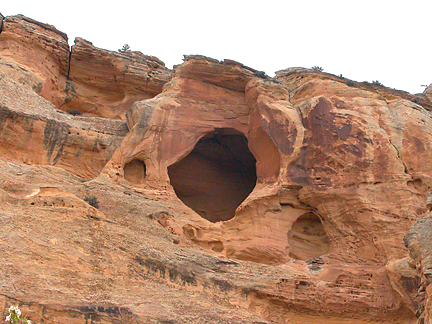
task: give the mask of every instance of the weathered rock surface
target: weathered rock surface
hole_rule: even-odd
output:
[[[89,320],[110,323],[416,323],[416,314],[428,320],[430,298],[422,299],[428,251],[422,254],[419,273],[411,269],[403,237],[410,227],[429,212],[432,166],[424,162],[431,159],[432,128],[431,103],[427,94],[413,95],[376,85],[368,85],[305,69],[290,69],[278,72],[274,79],[230,59],[221,62],[201,56],[187,56],[171,75],[159,60],[136,53],[113,53],[95,48],[88,42],[77,38],[62,91],[44,92],[48,75],[0,50],[0,204],[1,237],[0,290],[3,309],[17,302],[36,323],[82,323]],[[56,108],[81,109],[86,115],[125,118],[126,122],[90,117],[74,117],[59,111],[43,98],[62,98]],[[95,196],[101,208],[95,209],[83,200]],[[412,255],[424,245],[407,243]],[[64,73],[59,69],[54,83],[60,84]],[[31,20],[14,17],[19,27]],[[15,37],[10,24],[8,38]],[[411,231],[424,233],[414,225]]]
[[[38,80],[37,85],[34,85],[34,90],[43,97],[58,107],[64,100],[64,92],[68,70],[69,50],[67,35],[59,31],[53,26],[39,22],[21,15],[6,17],[3,22],[3,27],[0,37],[0,47],[1,65],[6,65],[15,70],[16,79],[22,82],[26,82],[27,75],[32,75],[32,79]]]
[[[69,109],[77,109],[83,111],[86,115],[110,118],[122,118],[134,101],[151,98],[162,92],[162,87],[171,78],[171,71],[165,67],[164,63],[155,57],[144,55],[139,52],[128,52],[118,53],[96,48],[89,42],[77,37],[71,51],[70,63],[66,88],[66,97],[62,108]]]
[[[431,84],[425,89],[424,93],[427,97],[428,99],[432,101],[432,84]]]
[[[409,95],[381,87],[347,86],[344,80],[306,71],[280,73],[277,82],[260,78],[243,66],[195,56],[187,57],[161,95],[153,99],[135,103],[127,115],[130,132],[104,171],[121,183],[128,183],[147,188],[159,188],[173,194],[171,183],[178,198],[197,213],[194,218],[190,212],[180,218],[165,216],[160,223],[169,230],[210,250],[232,258],[270,264],[309,265],[318,269],[344,267],[346,272],[366,269],[362,274],[336,275],[330,279],[325,271],[318,271],[306,281],[305,286],[316,294],[315,286],[324,281],[335,287],[343,287],[344,302],[337,301],[338,294],[335,289],[328,291],[326,309],[344,316],[340,305],[347,303],[354,314],[364,312],[364,307],[356,308],[357,302],[371,309],[377,307],[396,314],[400,322],[402,309],[413,310],[412,289],[397,297],[381,294],[387,289],[397,294],[387,276],[385,265],[391,260],[407,256],[402,238],[409,226],[427,212],[426,199],[431,184],[430,167],[417,159],[418,154],[427,155],[431,136],[430,111],[411,101]],[[231,152],[241,152],[245,159],[251,152],[256,162],[256,185],[246,200],[240,203],[233,193],[250,192],[247,161],[237,157]],[[274,293],[287,303],[298,301],[298,294],[288,297],[282,293]],[[239,144],[238,133],[244,134],[248,141],[248,148]],[[322,309],[311,295],[306,299],[316,309]],[[238,173],[225,180],[218,170],[225,174]],[[140,171],[133,173],[131,165],[140,165]],[[231,210],[240,204],[234,214]],[[410,276],[413,286],[417,282]]]
[[[36,94],[28,87],[2,76],[0,83],[0,154],[3,159],[29,164],[50,165],[56,165],[84,178],[91,178],[97,176],[120,144],[127,132],[127,127],[125,122],[99,118],[91,118],[75,117],[58,110],[49,102]]]
[[[411,260],[410,262],[412,266],[417,272],[420,279],[420,283],[418,291],[419,303],[416,314],[419,318],[418,323],[432,323],[432,234],[432,215],[428,214],[427,216],[415,223],[410,229],[405,237],[405,243],[410,252]]]
[[[162,87],[171,78],[171,72],[159,59],[136,52],[117,53],[97,48],[87,41],[77,38],[70,51],[67,35],[59,31],[53,26],[41,23],[21,15],[5,17],[0,38],[0,74],[7,73],[9,77],[21,83],[30,85],[36,92],[62,110],[77,110],[87,116],[121,119],[127,110],[134,101],[153,97],[162,91]]]

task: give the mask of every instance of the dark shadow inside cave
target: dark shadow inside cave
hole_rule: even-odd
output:
[[[256,160],[248,147],[248,141],[244,134],[233,129],[224,128],[214,131],[200,139],[191,152],[185,157],[168,168],[170,181],[179,199],[204,218],[212,222],[225,221],[233,218],[237,207],[244,201],[254,188],[257,180],[256,169]]]
[[[136,184],[140,184],[144,182],[146,175],[146,166],[144,162],[138,159],[134,159],[124,165],[124,175],[125,179],[131,182]]]
[[[313,213],[307,213],[300,216],[294,223],[291,229],[288,233],[288,241],[292,251],[290,256],[296,259],[305,260],[326,254],[329,251],[330,245],[329,239],[319,217]]]

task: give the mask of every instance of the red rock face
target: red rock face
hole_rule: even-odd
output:
[[[91,178],[98,175],[120,144],[127,132],[127,127],[125,122],[96,118],[75,117],[57,110],[51,103],[34,93],[29,87],[23,86],[9,79],[1,78],[0,83],[0,154],[3,159],[29,164],[50,165],[61,167],[70,172],[84,178]]]
[[[77,109],[88,115],[109,118],[119,118],[123,119],[126,112],[134,101],[151,98],[162,92],[162,87],[171,78],[171,73],[160,60],[154,57],[144,55],[139,52],[130,52],[116,53],[94,47],[90,42],[77,38],[71,52],[68,79],[65,90],[66,97],[61,109]]]
[[[424,128],[416,128],[407,117],[411,115],[418,121],[427,119],[428,112],[410,101],[395,97],[394,92],[384,93],[390,100],[384,101],[378,90],[352,87],[335,78],[304,72],[305,80],[291,79],[300,73],[279,75],[279,83],[260,79],[243,66],[217,62],[201,57],[191,57],[178,67],[174,78],[166,87],[166,91],[153,100],[136,103],[129,113],[128,125],[131,130],[106,171],[121,169],[125,161],[137,158],[145,163],[148,172],[143,186],[165,186],[169,181],[179,199],[197,213],[197,217],[178,219],[168,217],[161,223],[176,233],[206,248],[233,258],[268,264],[305,263],[318,271],[303,284],[316,295],[317,279],[329,282],[328,296],[335,299],[326,306],[329,311],[338,312],[343,304],[355,305],[357,301],[335,290],[352,291],[372,308],[392,308],[388,302],[398,305],[393,311],[401,316],[397,309],[409,308],[413,300],[394,294],[384,266],[389,260],[406,257],[406,250],[402,243],[406,229],[426,212],[424,191],[427,186],[429,167],[418,163],[412,156],[426,152],[424,139],[432,135]],[[242,176],[235,168],[228,169],[220,163],[222,159],[230,160],[229,155],[215,146],[204,144],[203,140],[217,129],[232,129],[244,135],[256,166],[256,184],[243,192],[235,185]],[[228,139],[222,147],[236,148],[234,139]],[[230,210],[229,217],[215,216],[223,209]],[[340,267],[346,268],[342,273],[334,270]],[[307,300],[312,303],[313,297],[307,293]],[[358,267],[365,267],[359,276]],[[237,202],[229,207],[232,200]],[[234,78],[235,73],[242,75]]]
[[[17,66],[13,69],[16,71],[18,81],[26,82],[24,78],[20,77],[23,71],[19,68],[22,64],[29,73],[39,80],[39,84],[35,89],[37,93],[57,106],[61,105],[64,101],[64,91],[68,69],[69,53],[69,48],[67,35],[59,31],[53,26],[41,23],[26,17],[19,15],[4,18],[3,27],[0,37],[0,50],[2,61],[6,59],[13,62],[8,65]]]
[[[62,110],[77,111],[88,116],[94,116],[117,119],[122,119],[129,108],[134,101],[150,98],[162,92],[162,86],[171,78],[171,73],[159,59],[136,52],[126,52],[122,53],[112,52],[94,47],[90,42],[77,38],[70,51],[67,36],[53,26],[41,23],[23,16],[19,15],[8,17],[4,20],[3,29],[0,35],[0,71],[5,70],[9,77],[13,76],[19,83],[30,84],[36,92]]]
[[[409,247],[419,273],[412,269],[403,239],[410,226],[429,212],[432,168],[428,162],[432,140],[430,110],[432,106],[427,93],[414,96],[375,85],[367,85],[305,69],[280,70],[274,79],[232,60],[221,62],[201,56],[190,56],[171,73],[158,59],[135,53],[114,53],[96,48],[90,43],[78,38],[65,66],[65,36],[51,27],[22,17],[6,18],[0,38],[0,192],[2,231],[0,235],[6,264],[0,265],[3,309],[12,301],[21,303],[38,321],[47,321],[45,313],[77,323],[88,318],[129,323],[151,321],[227,323],[285,322],[305,323],[416,323],[416,314],[427,321],[430,317],[430,285],[426,285],[429,252],[423,253],[415,233],[423,230],[414,228]],[[93,195],[101,202],[99,211],[84,202]],[[36,36],[38,48],[25,47],[29,35]],[[80,109],[83,116],[72,116],[57,109]],[[10,248],[22,252],[17,267],[10,266],[15,258]]]
[[[410,229],[405,237],[405,243],[410,252],[410,258],[409,263],[412,268],[416,270],[418,282],[418,291],[414,298],[416,309],[415,307],[416,316],[419,318],[418,323],[431,323],[432,319],[432,239],[431,235],[432,225],[431,214],[429,213],[426,217],[416,222]]]

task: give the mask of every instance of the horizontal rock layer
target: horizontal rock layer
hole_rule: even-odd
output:
[[[156,58],[134,52],[116,53],[96,48],[90,42],[77,38],[70,54],[66,36],[52,27],[21,16],[6,17],[0,37],[0,219],[3,230],[0,239],[4,262],[0,264],[1,302],[5,310],[10,303],[19,303],[34,322],[79,323],[84,320],[132,323],[136,322],[217,323],[416,323],[416,316],[427,320],[430,312],[426,264],[429,252],[423,254],[418,234],[408,234],[407,241],[418,273],[412,267],[403,239],[411,225],[429,213],[432,168],[428,163],[432,141],[431,104],[428,93],[414,95],[373,84],[365,84],[306,69],[290,69],[278,72],[274,79],[232,60],[219,61],[201,56],[189,56],[171,72]],[[423,233],[415,224],[409,233]]]
[[[163,85],[171,78],[171,71],[165,67],[164,63],[155,57],[144,55],[139,52],[112,52],[94,47],[91,43],[80,38],[75,39],[75,45],[69,48],[67,36],[53,26],[41,23],[23,16],[19,15],[5,18],[0,36],[0,70],[5,69],[4,64],[15,70],[16,80],[26,84],[28,75],[37,80],[38,86],[33,88],[36,92],[62,110],[77,110],[87,116],[94,116],[119,119],[123,118],[126,111],[134,101],[153,97],[161,92]],[[27,78],[22,78],[24,71]]]

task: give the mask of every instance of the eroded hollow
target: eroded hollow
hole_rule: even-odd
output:
[[[291,249],[291,257],[298,259],[305,260],[326,254],[330,248],[330,242],[319,217],[313,213],[306,213],[298,218],[293,224],[291,229],[288,233],[288,239]]]
[[[200,139],[191,152],[184,158],[168,168],[170,181],[178,198],[204,218],[212,222],[225,221],[233,218],[237,207],[244,201],[254,188],[257,180],[256,169],[256,160],[248,147],[248,139],[241,133],[233,129],[219,129]]]
[[[144,182],[146,175],[146,166],[144,162],[138,159],[134,159],[124,165],[124,175],[125,179],[131,182],[136,184],[140,184]]]

